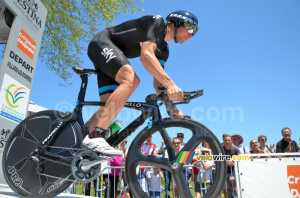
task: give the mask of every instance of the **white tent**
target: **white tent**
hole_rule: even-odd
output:
[[[28,109],[27,112],[27,116],[29,116],[40,111],[48,110],[47,108],[40,106],[31,101],[29,101]]]

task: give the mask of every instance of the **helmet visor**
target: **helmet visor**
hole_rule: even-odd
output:
[[[196,22],[195,24],[195,21],[189,18],[188,18],[184,20],[184,27],[186,27],[189,33],[193,36],[195,35],[198,29],[198,26]]]

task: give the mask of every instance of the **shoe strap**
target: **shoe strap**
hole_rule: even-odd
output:
[[[105,134],[105,130],[99,127],[95,127],[93,131],[90,133],[89,134],[89,138],[97,138],[101,137],[104,138]]]

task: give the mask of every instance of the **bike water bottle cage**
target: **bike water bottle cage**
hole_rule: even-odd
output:
[[[95,127],[92,133],[89,133],[89,138],[96,138],[100,137],[104,138],[105,136],[105,132],[107,131],[99,127]]]

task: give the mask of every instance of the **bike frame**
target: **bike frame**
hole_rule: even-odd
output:
[[[83,106],[105,106],[106,102],[89,101],[85,101],[85,97],[88,80],[88,73],[80,75],[82,81],[80,91],[78,97],[77,105],[72,113],[68,113],[64,116],[62,120],[58,125],[42,143],[42,144],[31,156],[35,155],[38,153],[40,157],[45,160],[52,161],[52,162],[70,166],[72,162],[72,160],[52,152],[46,151],[47,146],[51,143],[51,141],[55,135],[59,133],[62,128],[69,122],[73,121],[77,121],[81,127],[83,132],[84,136],[88,135],[88,130],[84,123],[82,115],[82,110]],[[108,138],[107,141],[111,146],[116,146],[133,133],[140,126],[149,118],[152,117],[149,122],[153,122],[152,121],[161,126],[161,121],[162,117],[159,108],[161,104],[157,104],[157,100],[150,100],[150,103],[140,102],[127,102],[124,107],[133,109],[138,110],[142,112],[140,116],[138,117],[125,128],[120,132]],[[152,123],[148,124],[152,126]]]

